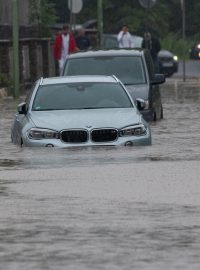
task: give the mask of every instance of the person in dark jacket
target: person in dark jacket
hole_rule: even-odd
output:
[[[76,42],[78,49],[82,51],[83,50],[88,50],[90,47],[90,42],[89,38],[85,35],[85,30],[82,28],[78,30],[78,34],[76,38]]]
[[[144,38],[142,42],[142,48],[148,49],[149,50],[153,60],[155,69],[156,72],[159,73],[159,65],[158,54],[161,49],[161,45],[159,39],[153,36],[152,35],[149,31],[146,31],[144,34]]]

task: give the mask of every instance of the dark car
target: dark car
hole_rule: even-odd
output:
[[[189,51],[190,59],[200,59],[200,43],[197,43],[193,45]]]
[[[158,55],[159,63],[160,73],[163,73],[166,77],[170,77],[171,76],[175,73],[178,72],[178,57],[171,52],[167,50],[165,50],[161,49]],[[118,48],[119,46],[118,47],[117,35],[111,34],[104,34],[102,40],[103,48],[106,49]],[[132,35],[133,45],[134,48],[141,48],[142,44],[143,37],[135,35]],[[199,47],[199,53],[200,51],[200,45]],[[200,52],[199,55],[200,57]]]
[[[138,49],[132,49],[128,50],[124,49],[115,49],[111,50],[101,50],[84,52],[80,52],[69,55],[66,61],[63,73],[64,76],[79,75],[115,75],[123,82],[135,102],[139,98],[144,100],[145,106],[141,109],[144,119],[148,121],[154,121],[163,118],[163,110],[160,92],[159,85],[165,81],[165,76],[162,74],[155,74],[154,71],[152,59],[148,50]]]
[[[117,39],[117,35],[115,34],[103,34],[102,37],[102,48],[105,49],[110,49],[119,48],[118,40]],[[143,38],[139,36],[135,35],[131,35],[132,39],[133,48],[141,48]]]
[[[158,54],[159,61],[160,73],[166,74],[165,75],[166,77],[170,77],[171,76],[178,71],[178,57],[172,53],[166,50],[161,50]]]

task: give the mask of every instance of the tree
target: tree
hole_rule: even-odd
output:
[[[50,28],[55,22],[57,18],[55,14],[56,14],[56,12],[54,6],[50,1],[46,0],[30,0],[30,20],[32,24],[34,24],[38,26],[39,34],[42,36],[49,36],[50,34]]]
[[[144,8],[139,4],[139,0],[103,0],[104,32],[111,33],[116,33],[121,29],[122,24],[127,23],[129,26],[131,32],[139,34],[143,33],[144,29],[147,27],[151,27],[161,38],[170,32],[180,35],[182,30],[182,16],[180,0],[157,0],[154,6],[148,10]],[[185,0],[186,6],[186,36],[192,36],[199,33],[200,17],[200,1],[192,0],[189,1]],[[76,23],[83,23],[88,20],[93,19],[97,19],[97,0],[83,0],[83,8],[80,13],[76,17]],[[69,22],[69,17],[68,0],[48,0],[55,5],[56,12],[59,22]]]

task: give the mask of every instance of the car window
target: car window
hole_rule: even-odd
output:
[[[152,58],[149,52],[146,50],[144,54],[145,55],[145,59],[149,75],[149,78],[152,79],[153,75],[155,72],[153,63]]]
[[[118,37],[106,36],[104,37],[103,38],[103,48],[106,49],[119,48],[119,46],[117,38]]]
[[[131,57],[131,56],[103,56],[99,57],[88,57],[68,59],[65,67],[64,74],[65,75],[115,75],[125,84],[142,84],[146,83],[146,79],[144,70],[144,66],[142,61],[142,57],[138,56]]]
[[[136,48],[141,48],[142,46],[142,44],[143,38],[139,36],[132,35],[131,37],[132,39],[133,46]]]
[[[62,84],[44,85],[39,87],[34,101],[32,109],[36,111],[47,110],[57,110],[80,109],[88,109],[115,108],[121,108],[134,107],[128,95],[121,85],[116,83],[71,83],[69,84]]]

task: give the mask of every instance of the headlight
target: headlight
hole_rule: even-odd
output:
[[[178,61],[178,56],[174,55],[173,58],[175,61]]]
[[[59,135],[57,131],[47,129],[31,128],[27,133],[29,138],[34,140],[49,139],[58,139],[59,137]]]
[[[145,135],[147,131],[146,127],[142,124],[138,124],[138,125],[129,126],[124,128],[119,131],[119,136],[123,137],[124,136],[141,136]]]
[[[200,49],[200,45],[199,43],[196,47],[199,49]]]

